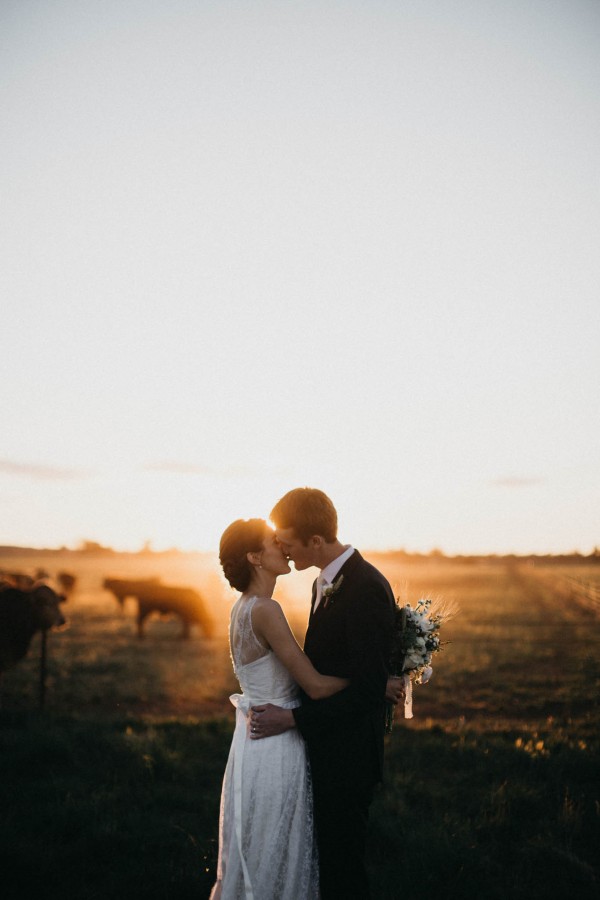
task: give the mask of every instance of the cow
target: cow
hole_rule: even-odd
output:
[[[9,587],[17,588],[21,590],[29,590],[35,585],[35,579],[27,573],[3,570],[0,574],[0,590]]]
[[[62,590],[67,594],[73,591],[77,582],[76,576],[66,571],[59,571],[57,574],[56,579]]]
[[[159,578],[143,579],[127,579],[105,578],[103,582],[103,588],[111,592],[115,597],[121,609],[123,609],[125,601],[128,597],[137,598],[139,590],[143,590],[149,585],[159,584]]]
[[[162,616],[178,616],[182,622],[181,638],[185,639],[190,638],[191,624],[199,624],[207,637],[212,637],[214,633],[214,623],[208,614],[202,596],[196,591],[187,587],[164,585],[157,579],[139,580],[104,579],[104,587],[114,593],[119,602],[123,603],[125,597],[131,596],[137,599],[138,604],[137,621],[137,635],[141,640],[144,636],[144,623],[149,616],[155,612]]]
[[[14,667],[26,656],[33,637],[39,630],[42,634],[42,654],[40,676],[40,706],[43,707],[45,691],[46,662],[45,655],[45,636],[49,629],[65,625],[66,621],[59,606],[65,599],[46,584],[36,583],[29,591],[6,585],[0,592],[0,680],[5,671]]]

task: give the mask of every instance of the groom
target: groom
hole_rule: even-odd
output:
[[[315,816],[319,852],[321,900],[365,900],[370,896],[365,861],[367,821],[375,786],[382,778],[384,730],[384,702],[393,623],[394,595],[385,577],[350,546],[341,544],[337,537],[337,513],[330,499],[320,490],[300,487],[285,494],[270,513],[281,549],[300,571],[314,565],[322,570],[313,587],[311,609],[304,650],[319,673],[350,678],[350,687],[325,700],[312,700],[303,694],[302,706],[290,711],[271,705],[254,708],[251,721],[261,739],[297,726],[308,747],[313,781]]]

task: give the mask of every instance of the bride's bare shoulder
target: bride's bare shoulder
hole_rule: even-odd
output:
[[[257,597],[254,604],[254,609],[264,609],[268,610],[281,609],[279,602],[273,598],[265,597]]]
[[[279,617],[284,615],[281,605],[273,598],[260,597],[256,599],[253,608],[253,617],[264,620]]]

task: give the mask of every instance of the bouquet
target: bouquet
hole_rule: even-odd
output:
[[[412,718],[412,684],[425,684],[430,678],[432,673],[431,660],[433,655],[442,649],[439,633],[442,623],[455,614],[454,608],[434,601],[430,598],[420,598],[414,608],[408,604],[401,606],[397,600],[394,613],[393,643],[390,664],[391,675],[403,677],[405,690],[404,718]],[[388,702],[386,706],[386,732],[390,733],[392,729],[394,706]]]

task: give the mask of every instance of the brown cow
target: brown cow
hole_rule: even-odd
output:
[[[29,590],[35,585],[35,579],[27,573],[3,570],[0,574],[0,590],[9,587],[13,587],[22,590]]]
[[[63,591],[68,594],[74,590],[77,580],[76,576],[71,573],[64,571],[58,571],[56,578],[58,583]]]
[[[138,637],[143,638],[143,628],[145,620],[155,611],[162,616],[174,615],[180,618],[183,626],[181,636],[185,639],[189,638],[191,625],[195,623],[200,625],[205,635],[210,638],[214,633],[214,623],[208,614],[202,596],[196,591],[187,587],[164,585],[157,579],[135,580],[104,579],[104,587],[112,591],[122,605],[126,596],[132,596],[138,600],[137,627]]]
[[[137,599],[138,591],[143,590],[149,585],[159,584],[159,578],[143,579],[127,579],[105,578],[103,582],[103,588],[113,593],[121,608],[123,610],[125,601],[129,597]]]

